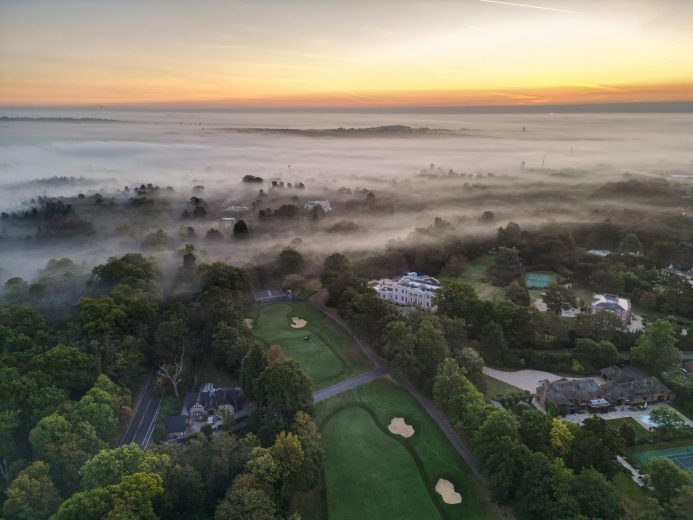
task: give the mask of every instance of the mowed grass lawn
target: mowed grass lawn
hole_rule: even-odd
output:
[[[505,288],[495,286],[485,281],[484,279],[486,271],[495,263],[495,256],[484,254],[470,262],[464,274],[458,280],[474,287],[479,297],[484,300],[502,300],[505,296]]]
[[[634,419],[631,417],[623,417],[625,418],[611,419],[607,420],[607,424],[618,431],[623,424],[629,424],[633,429],[635,433],[635,437],[636,441],[643,439],[650,436],[650,432]]]
[[[493,398],[517,392],[522,392],[522,389],[487,375],[483,373],[483,376],[487,386],[485,394],[486,398]]]
[[[322,434],[322,443],[325,450],[324,467],[325,501],[322,508],[330,520],[364,520],[395,519],[399,520],[476,519],[496,518],[469,468],[430,417],[406,391],[387,379],[379,379],[318,403],[316,413]],[[454,505],[445,504],[434,488],[439,478],[447,479],[454,484],[456,491],[462,495],[462,503]],[[402,417],[415,429],[415,434],[407,439],[389,432],[387,427],[393,417]],[[304,516],[312,519],[314,513]]]
[[[350,336],[331,320],[305,302],[293,302],[262,303],[251,308],[249,315],[253,320],[252,330],[255,336],[264,342],[267,346],[280,345],[286,357],[297,361],[305,372],[313,381],[316,389],[327,387],[371,368],[371,364]],[[305,327],[298,329],[291,327],[291,319],[295,316],[307,321]],[[311,336],[309,341],[304,340],[304,336]]]

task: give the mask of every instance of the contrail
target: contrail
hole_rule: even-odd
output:
[[[578,14],[578,11],[569,10],[565,9],[554,8],[532,5],[523,4],[506,2],[495,0],[480,0],[481,2],[512,6],[517,7],[521,7],[541,10],[561,12],[565,13]]]

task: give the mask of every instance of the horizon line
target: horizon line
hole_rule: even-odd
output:
[[[675,113],[693,113],[693,98],[689,100],[665,101],[626,101],[579,103],[560,103],[525,105],[492,104],[474,105],[424,105],[374,106],[370,105],[358,106],[272,106],[254,105],[237,106],[199,102],[161,103],[82,104],[58,105],[0,105],[0,110],[61,110],[148,111],[177,111],[181,112],[194,111],[263,112],[356,112],[443,113],[541,113],[550,112],[577,113],[600,112],[629,112],[654,113],[658,112]]]

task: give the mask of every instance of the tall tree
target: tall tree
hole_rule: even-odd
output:
[[[658,320],[644,331],[638,340],[636,344],[631,350],[631,358],[635,364],[647,367],[648,371],[658,375],[665,371],[680,365],[682,357],[682,353],[676,346],[676,339],[670,322],[666,320]]]
[[[5,492],[6,499],[3,506],[4,517],[8,520],[47,520],[58,508],[61,501],[60,496],[52,481],[49,471],[49,465],[42,461],[36,461],[17,475]]]

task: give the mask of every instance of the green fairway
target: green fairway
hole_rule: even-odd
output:
[[[286,357],[297,361],[305,372],[313,381],[317,390],[326,387],[364,371],[370,367],[370,363],[349,335],[342,330],[338,325],[305,302],[279,302],[253,306],[249,315],[253,318],[253,333],[268,346],[280,345]],[[307,322],[303,328],[291,328],[291,321],[294,316],[301,318]],[[305,336],[310,336],[309,342],[304,340]]]
[[[426,412],[400,387],[386,379],[379,379],[318,403],[316,412],[323,436],[322,442],[325,449],[324,474],[326,502],[323,506],[330,520],[351,519],[396,519],[400,520],[439,519],[482,519],[495,518],[491,507],[483,496],[471,471]],[[434,488],[439,478],[448,479],[462,496],[462,503],[453,505],[445,504]],[[406,438],[390,433],[387,428],[393,417],[401,417],[416,430],[412,437]]]

